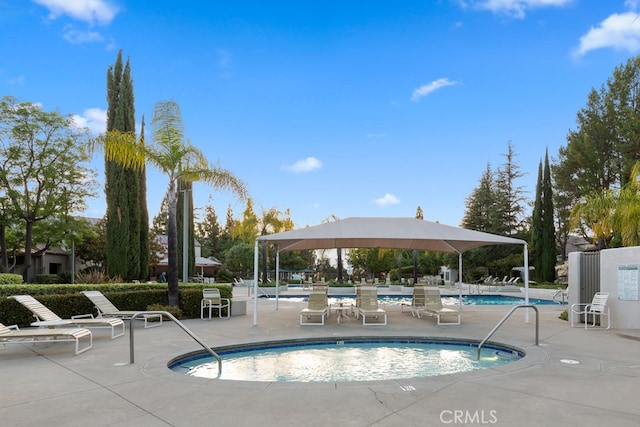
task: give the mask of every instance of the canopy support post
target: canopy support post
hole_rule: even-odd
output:
[[[528,253],[528,247],[527,243],[524,243],[524,271],[525,293],[525,305],[529,305],[529,276]],[[529,324],[529,308],[525,308],[525,322]]]
[[[275,280],[276,286],[276,311],[279,310],[279,260],[279,256],[280,252],[278,247],[276,245],[276,261],[275,272],[276,276]]]
[[[258,291],[258,269],[259,267],[258,263],[259,253],[258,246],[258,242],[256,239],[254,247],[254,277],[253,282],[254,290],[253,294],[254,302],[253,325],[256,326],[258,321],[258,297],[257,299]]]

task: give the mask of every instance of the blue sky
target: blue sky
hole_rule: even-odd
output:
[[[557,154],[592,88],[604,85],[615,69],[640,51],[640,23],[637,0],[541,0],[339,1],[305,2],[283,1],[185,2],[126,0],[0,0],[0,95],[9,95],[78,117],[76,121],[97,133],[105,131],[106,73],[120,49],[131,61],[138,125],[143,113],[149,122],[155,102],[172,99],[180,105],[187,137],[214,163],[230,170],[247,184],[256,209],[289,209],[296,226],[314,225],[331,216],[414,216],[419,205],[426,219],[459,226],[468,198],[487,166],[500,167],[510,141],[517,154],[515,160],[525,176],[516,182],[531,200],[534,196],[538,164],[548,147],[551,158]],[[222,224],[230,203],[237,219],[245,206],[227,193],[196,184],[194,194],[197,208],[213,204]],[[152,170],[148,176],[150,216],[157,213],[168,182]],[[87,216],[102,216],[106,208],[102,186],[96,199],[90,201]],[[102,159],[98,156],[92,164],[103,182]]]

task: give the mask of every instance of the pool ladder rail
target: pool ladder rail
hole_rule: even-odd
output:
[[[552,300],[558,303],[563,305],[567,304],[568,296],[568,291],[563,289],[559,289],[553,296]]]
[[[486,343],[489,338],[494,334],[511,315],[514,311],[520,308],[533,308],[536,314],[535,321],[535,345],[538,346],[539,344],[539,314],[538,309],[535,305],[529,304],[521,304],[513,307],[489,333],[480,343],[477,348],[477,358],[479,361],[482,346]]]
[[[190,336],[218,361],[218,378],[220,378],[222,371],[222,360],[219,355],[198,337],[174,316],[170,313],[165,311],[142,311],[136,313],[131,317],[130,324],[130,364],[134,364],[134,323],[133,321],[139,316],[151,314],[158,314],[167,316]]]

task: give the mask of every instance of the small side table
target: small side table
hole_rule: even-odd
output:
[[[331,306],[331,309],[337,312],[337,324],[340,324],[341,320],[343,317],[347,319],[348,322],[350,318],[347,313],[351,310],[351,306],[349,305],[344,305],[344,303],[339,303]]]

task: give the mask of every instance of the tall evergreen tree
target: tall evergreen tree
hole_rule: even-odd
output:
[[[466,198],[465,205],[466,209],[462,221],[462,227],[469,229],[486,232],[493,232],[494,228],[493,224],[495,220],[493,214],[495,203],[495,189],[494,174],[489,163],[488,163],[484,172],[480,179],[479,186],[472,191],[471,195]]]
[[[540,160],[538,170],[537,180],[535,192],[534,208],[533,208],[531,224],[531,264],[540,270],[541,265],[543,238],[543,217],[542,213],[543,205],[543,165],[542,160]]]
[[[140,201],[140,188],[141,176],[144,172],[128,169],[115,162],[105,159],[105,173],[106,181],[105,188],[107,204],[107,221],[106,225],[107,241],[107,268],[110,276],[130,280],[148,276],[146,272],[141,272],[140,256],[141,252],[141,204],[147,204]],[[122,57],[122,51],[120,51],[114,65],[110,66],[107,73],[107,99],[108,103],[107,120],[107,132],[116,131],[135,135],[135,115],[133,89],[130,71],[130,64],[128,58],[123,70]],[[148,218],[145,227],[148,227]]]
[[[498,170],[496,179],[497,207],[497,212],[499,216],[498,222],[494,224],[494,233],[507,236],[511,236],[515,234],[523,228],[523,208],[522,203],[524,199],[522,187],[516,184],[516,180],[523,176],[515,160],[516,154],[513,144],[509,141],[507,151],[504,155],[506,161]]]
[[[205,213],[202,222],[199,222],[196,227],[197,231],[196,235],[202,246],[202,255],[206,257],[213,255],[219,258],[220,256],[220,240],[222,232],[220,224],[219,224],[217,215],[213,206],[207,205],[205,208]]]
[[[542,181],[542,232],[541,234],[542,242],[540,258],[540,271],[538,275],[539,280],[550,282],[554,281],[555,277],[555,269],[557,253],[555,229],[554,216],[553,191],[551,181],[551,176],[548,153],[548,149],[545,155],[544,175]]]

